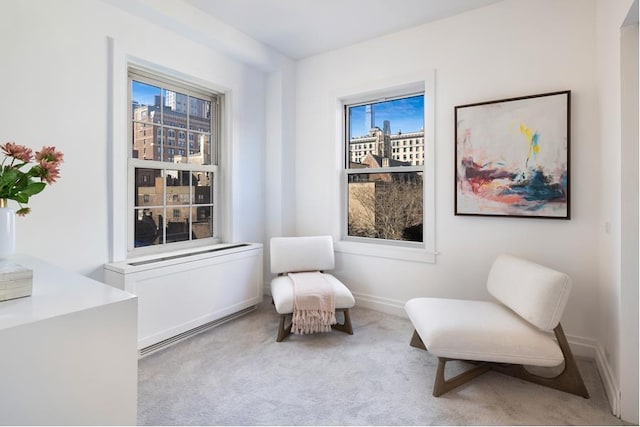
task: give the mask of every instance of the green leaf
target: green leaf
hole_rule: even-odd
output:
[[[26,165],[28,165],[28,163],[22,163],[18,164],[14,164],[12,168],[19,169],[25,166]]]
[[[27,204],[29,199],[29,196],[24,194],[25,193],[18,193],[14,195],[13,200],[17,201],[19,203]]]
[[[0,175],[0,185],[11,185],[16,181],[18,180],[19,175],[23,174],[19,171],[15,169],[10,168],[6,168]]]
[[[44,182],[33,182],[29,184],[21,191],[21,193],[26,195],[29,197],[39,193],[47,186]]]
[[[15,185],[19,178],[22,173],[14,169],[4,167],[4,170],[0,171],[0,197],[8,197],[13,193]]]

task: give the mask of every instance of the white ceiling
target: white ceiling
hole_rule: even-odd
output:
[[[257,40],[272,47],[291,58],[300,59],[429,22],[495,3],[502,0],[183,0],[188,3],[226,23]]]

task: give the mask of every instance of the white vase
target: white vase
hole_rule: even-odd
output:
[[[0,199],[0,258],[7,258],[15,253],[15,212],[13,208],[8,207],[7,200],[5,199]]]

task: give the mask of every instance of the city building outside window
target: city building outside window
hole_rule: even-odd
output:
[[[423,244],[424,202],[423,180],[424,176],[424,93],[415,93],[382,100],[374,100],[345,105],[345,122],[346,222],[346,238],[367,239],[373,241],[410,242]],[[407,157],[406,152],[409,145],[416,147],[414,155]]]
[[[220,131],[221,95],[177,81],[141,70],[129,68],[129,128],[130,144],[128,164],[129,172],[129,235],[128,242],[129,252],[140,254],[219,242],[218,193],[219,173],[217,156]],[[174,150],[176,130],[182,139],[187,135],[188,140],[194,142],[191,150]],[[153,127],[152,133],[145,131]]]

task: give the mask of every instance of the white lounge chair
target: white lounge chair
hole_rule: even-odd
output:
[[[437,397],[465,383],[487,371],[493,370],[539,384],[588,398],[588,394],[561,326],[560,321],[570,293],[571,279],[565,274],[520,258],[509,255],[500,255],[495,261],[488,276],[487,289],[497,302],[436,298],[415,298],[406,302],[405,309],[415,329],[411,342],[412,346],[425,349],[440,358],[432,394]],[[451,360],[471,361],[475,367],[449,380],[445,379],[445,364]],[[565,367],[560,374],[553,377],[534,375],[523,366],[556,367],[563,363]],[[555,333],[555,341],[551,335],[551,330]]]
[[[342,324],[336,324],[331,327],[349,334],[353,333],[349,309],[355,305],[355,299],[347,287],[340,281],[332,275],[323,271],[334,269],[335,263],[332,236],[307,236],[305,237],[284,237],[272,238],[270,242],[271,271],[279,276],[272,280],[270,285],[273,302],[280,319],[277,338],[277,342],[284,340],[291,332],[292,325],[285,326],[287,317],[291,317],[294,306],[294,285],[288,273],[319,271],[332,286],[335,293],[335,311],[343,313],[344,320]]]

